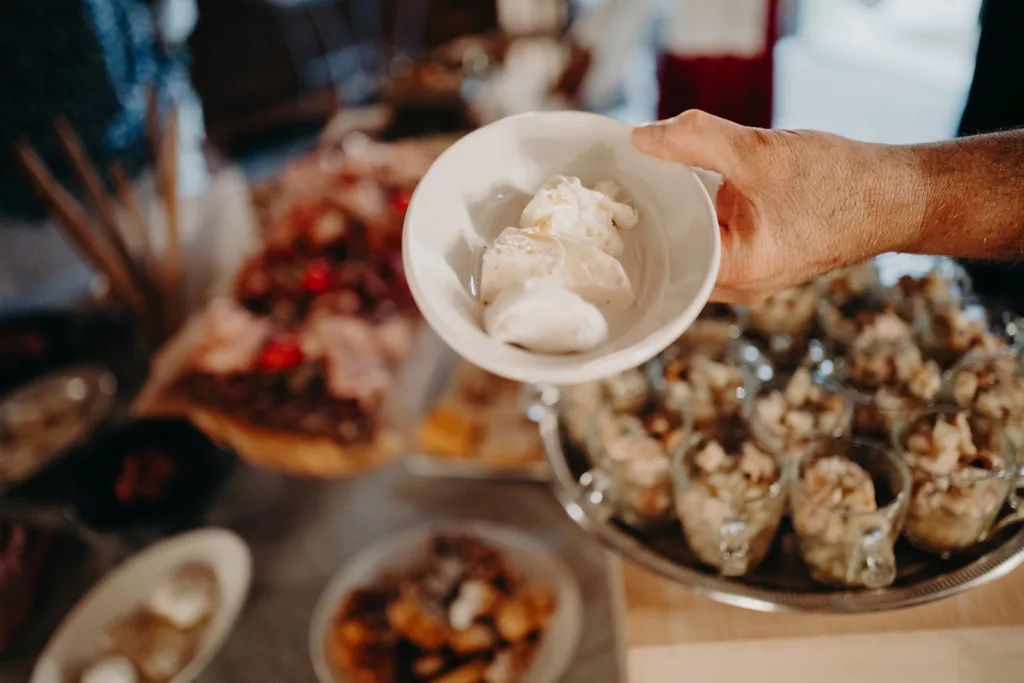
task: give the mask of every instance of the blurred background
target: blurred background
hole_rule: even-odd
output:
[[[549,489],[553,474],[535,420],[553,405],[544,394],[462,364],[421,326],[402,271],[401,231],[412,190],[433,159],[458,136],[504,116],[535,110],[586,109],[638,124],[697,107],[751,126],[820,129],[867,141],[910,144],[1024,124],[1017,31],[1024,21],[1022,0],[4,0],[0,16],[0,683],[27,681],[45,643],[77,600],[122,560],[177,532],[212,525],[228,528],[246,543],[253,559],[252,591],[231,638],[200,681],[312,681],[324,640],[306,642],[317,601],[334,572],[377,540],[425,521],[480,520],[518,528],[571,568],[568,593],[583,604],[574,628],[563,629],[565,681],[623,681],[627,622],[659,645],[706,622],[740,639],[734,609],[717,617],[664,597],[677,588],[622,565],[596,541],[579,504],[559,502]],[[942,272],[929,261],[918,270],[958,293],[950,310],[982,309],[965,292],[1008,293],[1020,288],[948,262]],[[620,401],[635,411],[654,395],[649,376],[637,368],[596,388],[596,403]],[[812,284],[799,289],[802,343],[817,333],[822,296]],[[750,311],[720,306],[704,312],[736,341]],[[336,366],[373,386],[333,387]],[[851,631],[917,628],[878,619]],[[862,295],[891,279],[877,263]],[[316,608],[323,629],[339,607]],[[777,622],[761,621],[751,633],[775,632]],[[958,602],[946,626],[966,620]],[[337,337],[316,337],[325,318]],[[820,635],[820,621],[806,621],[808,635]],[[589,465],[578,437],[575,462]],[[782,317],[796,316],[783,295]],[[315,352],[297,341],[311,333]],[[536,645],[546,621],[528,635]]]
[[[695,105],[759,125],[822,129],[865,140],[897,143],[939,139],[955,134],[973,72],[981,0],[816,0],[730,1],[703,13],[713,3],[679,0],[105,0],[13,0],[0,9],[0,56],[19,69],[4,69],[1,144],[27,137],[59,166],[49,117],[63,112],[79,129],[91,151],[102,159],[120,158],[131,171],[144,168],[144,86],[152,80],[181,106],[181,191],[196,197],[208,189],[210,164],[235,164],[249,177],[265,176],[288,157],[311,146],[323,125],[340,109],[381,101],[388,76],[418,60],[439,59],[438,48],[465,49],[452,41],[462,37],[480,42],[460,57],[481,76],[461,79],[454,87],[479,119],[550,105],[548,89],[565,75],[564,90],[576,104],[639,124],[658,114],[658,65],[668,51],[695,58],[732,50],[748,65],[720,72],[718,66],[664,67],[680,102],[666,102],[666,111]],[[0,308],[56,302],[81,291],[89,276],[52,229],[12,158],[4,156],[0,215]],[[745,101],[727,101],[738,89],[747,93]]]

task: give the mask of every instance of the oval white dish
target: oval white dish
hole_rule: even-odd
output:
[[[436,534],[477,536],[505,554],[511,565],[526,578],[551,588],[556,597],[556,609],[545,630],[533,661],[526,673],[516,683],[555,683],[570,665],[581,637],[583,621],[582,599],[577,581],[565,564],[540,542],[517,530],[484,522],[452,521],[427,524],[385,539],[364,550],[340,569],[329,582],[318,601],[311,620],[309,636],[310,654],[319,683],[348,683],[348,676],[325,654],[331,625],[343,599],[355,589],[372,584],[388,571],[399,571],[421,561],[426,552],[430,539]]]
[[[244,605],[251,581],[252,559],[247,545],[238,535],[225,529],[207,528],[181,534],[156,543],[135,554],[113,570],[81,599],[61,623],[37,661],[29,683],[66,683],[73,680],[77,672],[100,654],[101,637],[105,629],[144,604],[160,581],[185,564],[200,563],[209,566],[216,574],[220,588],[219,607],[202,633],[196,654],[189,663],[170,683],[188,683],[198,677],[227,639]]]

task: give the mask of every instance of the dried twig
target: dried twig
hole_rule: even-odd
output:
[[[19,158],[38,190],[49,202],[70,243],[86,261],[99,271],[107,276],[114,294],[126,304],[141,314],[145,313],[146,306],[140,293],[134,286],[123,265],[109,248],[97,240],[84,207],[57,182],[36,152],[27,143],[18,142],[16,148]]]
[[[157,260],[148,226],[143,217],[135,196],[134,190],[120,164],[115,163],[111,165],[110,174],[113,183],[118,195],[119,202],[126,215],[128,230],[135,235],[135,241],[139,246],[142,260],[151,278],[156,276]]]
[[[180,296],[181,280],[181,258],[177,195],[178,189],[177,177],[179,132],[177,106],[171,105],[164,136],[160,142],[161,153],[157,163],[158,173],[157,178],[166,209],[167,239],[165,254],[165,265],[166,293],[168,302],[177,302]],[[175,323],[178,312],[174,306],[169,305],[167,313],[170,317],[169,324]]]
[[[64,118],[57,118],[54,123],[60,141],[98,217],[98,223],[104,237],[113,248],[128,274],[142,293],[152,300],[154,294],[149,279],[132,257],[124,239],[115,209],[108,196],[98,173],[89,160],[83,144],[70,125]]]

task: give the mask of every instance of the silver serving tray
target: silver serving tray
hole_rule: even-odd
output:
[[[944,558],[919,552],[901,540],[896,549],[899,575],[892,586],[882,589],[836,589],[812,581],[796,551],[796,537],[785,520],[772,549],[762,564],[741,579],[725,578],[699,564],[687,547],[677,522],[648,530],[636,530],[617,520],[596,489],[589,484],[590,459],[565,439],[556,408],[549,408],[540,420],[541,436],[554,481],[554,492],[572,519],[588,533],[627,560],[719,602],[757,611],[801,611],[835,613],[858,613],[896,609],[938,600],[1002,577],[1024,562],[1024,528],[1016,525],[994,534],[992,538],[967,552]]]

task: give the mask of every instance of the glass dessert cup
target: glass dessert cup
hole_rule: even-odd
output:
[[[927,360],[910,339],[903,339],[898,341],[879,343],[864,347],[853,348],[833,370],[832,379],[839,384],[853,403],[853,432],[886,440],[893,426],[905,415],[919,412],[937,403],[942,384],[941,369],[933,361]]]
[[[819,300],[816,314],[818,327],[821,334],[823,343],[829,355],[838,358],[850,351],[858,337],[866,326],[867,319],[892,311],[892,304],[886,295],[886,291],[879,288],[873,288],[863,292],[844,297],[838,301],[824,295]],[[908,332],[907,341],[911,341],[912,337]]]
[[[935,310],[951,305],[961,305],[971,297],[972,283],[969,275],[962,265],[951,259],[940,256],[931,269],[918,275],[905,274],[898,279],[890,291],[896,310],[904,320],[912,321]]]
[[[672,470],[675,488],[675,507],[688,545],[700,562],[717,570],[724,576],[742,576],[756,567],[763,559],[771,547],[786,508],[785,469],[778,455],[740,430],[723,428],[722,434],[728,433],[728,439],[723,439],[723,449],[732,453],[725,458],[747,457],[738,455],[741,445],[752,445],[757,451],[757,457],[769,468],[761,472],[767,476],[760,482],[737,477],[744,464],[736,464],[734,471],[721,473],[725,477],[732,477],[731,481],[715,478],[716,472],[710,474],[699,465],[715,435],[690,431],[675,453]]]
[[[533,421],[538,421],[555,403],[559,405],[569,438],[578,445],[584,447],[589,446],[590,432],[594,415],[606,407],[617,412],[637,412],[651,399],[652,388],[649,375],[643,370],[638,368],[620,373],[607,379],[568,386],[555,390],[549,385],[535,385],[531,388],[525,388],[520,403]]]
[[[774,373],[772,365],[756,345],[744,337],[727,344],[710,347],[688,343],[684,337],[646,365],[646,371],[651,380],[653,390],[659,393],[668,405],[687,412],[696,430],[703,431],[715,430],[720,422],[732,419],[740,414],[744,395],[744,373],[748,372],[765,381],[770,380]]]
[[[687,346],[706,348],[714,348],[726,345],[739,339],[744,333],[748,325],[749,317],[747,310],[741,307],[737,307],[724,304],[708,303],[697,318],[680,338],[678,343]]]
[[[951,368],[968,356],[979,353],[998,354],[1019,349],[1019,340],[1020,319],[1006,312],[989,308],[976,301],[964,303],[950,303],[922,311],[914,321],[915,335],[918,345],[931,357],[935,359],[945,368]]]
[[[909,469],[897,452],[866,440],[843,438],[818,443],[802,455],[794,465],[790,483],[790,496],[793,525],[798,537],[800,554],[813,579],[829,585],[875,589],[891,585],[897,574],[894,545],[904,526],[911,486]],[[874,509],[861,505],[862,509],[850,504],[851,491],[844,491],[844,497],[823,496],[817,480],[809,475],[820,461],[836,457],[843,463],[852,463],[870,478]]]
[[[853,421],[854,402],[838,383],[804,368],[799,368],[791,375],[779,374],[765,382],[750,372],[744,372],[745,379],[742,417],[757,440],[769,447],[786,463],[796,459],[815,443],[824,439],[835,439],[848,434]]]
[[[905,536],[912,545],[924,551],[941,554],[950,554],[966,550],[990,537],[998,529],[1021,520],[1022,507],[1016,490],[1021,484],[1019,453],[1003,425],[987,416],[949,406],[939,406],[907,418],[895,426],[892,432],[892,443],[910,468],[913,486],[909,503]],[[943,460],[944,450],[936,458],[924,457],[920,439],[931,437],[940,421],[950,426],[965,422],[976,453],[961,457],[958,465]],[[1014,513],[998,521],[999,514],[1007,502]]]
[[[996,353],[970,353],[944,374],[940,398],[943,403],[960,407],[996,420],[1004,425],[1007,436],[1018,450],[1024,446],[1024,368],[1020,347],[1013,346]]]
[[[603,493],[617,516],[628,525],[639,528],[659,525],[675,518],[672,503],[673,483],[671,469],[672,455],[682,442],[687,428],[684,415],[680,410],[669,406],[655,397],[635,412],[620,412],[605,406],[593,415],[588,443],[591,460],[603,484]]]
[[[819,302],[819,296],[816,285],[809,283],[787,289],[771,297],[764,302],[749,308],[746,335],[763,346],[766,355],[777,370],[789,370],[804,365],[820,363],[824,359],[821,344],[812,346]]]

